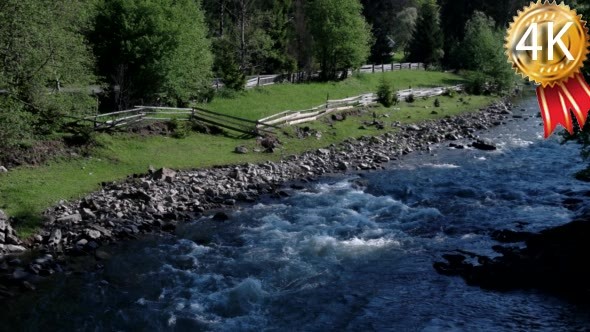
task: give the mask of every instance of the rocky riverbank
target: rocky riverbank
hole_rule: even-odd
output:
[[[16,238],[8,220],[0,213],[0,226],[4,225],[4,238],[0,238],[0,297],[8,297],[18,289],[31,290],[39,279],[67,269],[67,260],[71,257],[92,257],[98,261],[108,259],[108,255],[100,247],[126,239],[132,239],[147,233],[173,232],[179,222],[192,220],[202,214],[211,212],[213,219],[222,221],[228,218],[222,211],[214,215],[211,211],[228,210],[241,202],[255,202],[260,195],[270,194],[278,196],[289,195],[284,190],[284,184],[296,180],[302,182],[327,174],[379,169],[392,160],[414,151],[428,151],[431,145],[447,141],[455,141],[450,145],[459,149],[466,147],[456,141],[471,143],[474,148],[485,150],[496,149],[492,144],[478,140],[477,132],[524,116],[511,114],[511,104],[502,102],[480,111],[415,125],[389,124],[397,129],[396,133],[388,133],[378,137],[366,137],[359,139],[349,139],[342,143],[275,162],[218,167],[191,171],[176,171],[167,169],[151,170],[146,174],[133,175],[125,181],[113,183],[103,183],[102,189],[78,201],[60,204],[46,212],[43,229],[25,242]],[[21,256],[24,250],[33,255]],[[292,188],[299,189],[302,185],[294,184]]]

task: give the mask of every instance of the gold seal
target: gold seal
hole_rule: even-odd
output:
[[[564,81],[579,73],[588,54],[589,38],[586,23],[575,11],[566,5],[539,1],[526,7],[515,17],[508,30],[505,47],[508,58],[514,69],[524,77],[545,87]]]

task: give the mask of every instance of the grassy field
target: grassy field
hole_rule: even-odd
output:
[[[375,92],[383,77],[391,81],[395,89],[401,90],[410,88],[427,87],[436,87],[448,85],[454,85],[463,83],[463,79],[459,76],[449,73],[418,70],[404,70],[391,72],[372,74],[356,74],[352,77],[344,81],[331,83],[315,83],[292,85],[287,84],[270,86],[258,88],[238,94],[233,98],[217,98],[207,105],[200,105],[208,109],[222,113],[234,115],[253,120],[257,120],[267,116],[287,110],[303,110],[323,104],[328,98],[333,100],[356,96],[364,93]]]
[[[93,152],[92,157],[58,160],[39,167],[20,167],[0,176],[0,209],[5,210],[8,214],[19,218],[19,222],[15,225],[22,237],[31,234],[39,224],[41,212],[62,200],[76,199],[98,189],[101,182],[119,180],[133,173],[145,173],[149,166],[185,169],[208,167],[208,166],[277,160],[284,156],[322,147],[339,142],[347,138],[381,134],[392,129],[378,130],[374,128],[360,129],[362,122],[372,120],[372,113],[390,115],[385,121],[417,122],[475,110],[492,102],[494,97],[470,96],[458,97],[440,97],[441,107],[436,109],[433,105],[434,99],[419,100],[411,104],[404,102],[389,109],[375,108],[363,115],[351,117],[330,127],[324,120],[307,125],[322,132],[322,138],[299,139],[280,133],[279,137],[284,144],[282,150],[274,154],[252,152],[243,156],[233,153],[235,147],[241,145],[249,147],[250,151],[257,147],[255,139],[243,139],[221,136],[210,136],[194,133],[183,139],[159,136],[135,136],[127,134],[112,135],[100,134],[98,140],[103,144]],[[217,99],[211,108],[234,114],[248,114],[255,118],[290,108],[290,102],[283,99],[288,95],[295,108],[303,108],[323,103],[322,94],[328,91],[338,98],[369,91],[377,84],[380,74],[373,77],[352,78],[348,81],[339,83],[286,86],[279,85],[268,87],[266,92],[250,91],[234,99]],[[457,83],[461,78],[450,74],[429,73],[433,78],[432,83],[428,82],[425,72],[413,72],[410,74],[420,76],[413,84],[417,86],[434,86]],[[397,72],[403,79],[396,86],[408,85],[411,77],[409,73]],[[348,92],[339,91],[339,87],[349,87],[342,89]],[[438,114],[432,114],[435,109]]]

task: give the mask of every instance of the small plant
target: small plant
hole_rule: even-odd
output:
[[[451,98],[454,98],[455,96],[455,91],[451,89],[448,89],[448,88],[444,90],[443,95],[444,96]]]
[[[168,130],[172,133],[172,137],[179,139],[181,139],[187,137],[189,133],[190,129],[186,122],[184,123],[175,118],[167,122]]]
[[[437,97],[434,101],[434,107],[439,108],[441,106],[440,103],[440,101]]]
[[[414,94],[409,94],[409,95],[405,97],[405,101],[408,103],[413,103],[415,102],[415,98]]]
[[[397,95],[394,91],[392,86],[390,82],[383,77],[377,91],[378,102],[382,104],[383,106],[388,108],[394,105],[395,101],[397,99]]]

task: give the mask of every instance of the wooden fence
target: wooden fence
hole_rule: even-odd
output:
[[[85,121],[92,121],[95,131],[108,131],[126,127],[150,121],[169,121],[174,119],[178,121],[186,121],[193,120],[204,124],[234,131],[246,135],[256,136],[269,133],[271,129],[278,128],[270,124],[261,124],[256,121],[223,114],[200,108],[179,108],[148,106],[137,106],[132,109],[102,114],[89,117],[82,119]]]
[[[374,104],[377,102],[377,94],[369,93],[354,97],[338,100],[329,100],[324,104],[307,110],[297,111],[286,111],[258,120],[258,125],[263,127],[266,126],[286,126],[315,121],[324,116],[333,113],[352,109],[356,107]],[[412,94],[416,98],[434,97],[445,94],[449,90],[460,91],[464,88],[460,85],[455,86],[418,89],[411,89],[398,91],[398,98],[401,100]]]
[[[311,79],[319,77],[319,72],[312,73],[304,72],[297,72],[299,73],[271,75],[260,75],[247,77],[245,89],[249,89],[262,86],[266,86],[284,82],[295,83],[308,81]],[[416,70],[425,69],[424,64],[420,63],[390,63],[392,64],[370,65],[365,65],[358,69],[357,72],[364,73],[378,73],[403,70]],[[219,77],[213,80],[213,87],[219,89],[224,86],[222,81]],[[355,72],[349,69],[348,74],[351,75]]]

